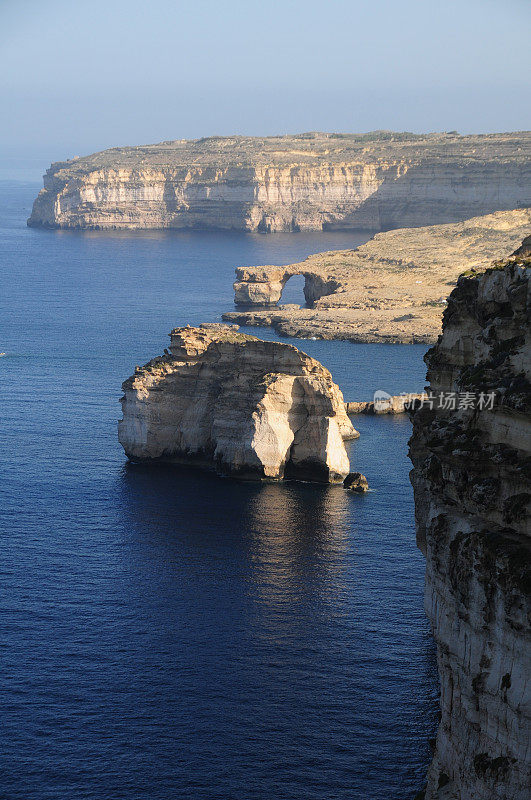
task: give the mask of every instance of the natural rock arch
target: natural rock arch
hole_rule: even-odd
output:
[[[295,276],[305,276],[303,292],[306,305],[311,307],[323,296],[332,294],[340,288],[339,281],[322,276],[317,273],[298,268],[299,265],[292,265],[288,267],[266,266],[236,268],[237,279],[234,285],[236,305],[268,307],[277,305],[281,299],[283,291],[289,279]]]

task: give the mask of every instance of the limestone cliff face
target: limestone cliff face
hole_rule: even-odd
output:
[[[170,142],[140,147],[118,148],[52,165],[44,177],[44,188],[36,199],[28,225],[67,228],[207,228],[266,232],[331,229],[363,229],[375,231],[397,227],[458,221],[470,216],[531,205],[531,137],[526,133],[480,136],[391,134],[383,132],[367,135],[307,134],[268,138],[232,137]]]
[[[122,399],[123,418],[119,424],[119,439],[128,457],[134,460],[157,460],[198,465],[245,478],[278,480],[287,477],[334,483],[342,481],[349,472],[349,462],[343,440],[358,436],[346,413],[342,394],[329,373],[321,364],[290,345],[264,341],[239,333],[236,328],[222,325],[203,325],[198,328],[179,328],[172,331],[170,353],[149,362],[123,384],[124,395]]]
[[[426,608],[436,640],[441,689],[441,717],[434,758],[429,770],[426,800],[527,800],[531,783],[531,755],[529,745],[531,707],[529,666],[531,662],[530,613],[530,547],[529,502],[531,498],[531,456],[530,328],[531,261],[524,250],[482,274],[460,278],[443,318],[443,335],[427,355],[429,390],[434,394],[460,392],[463,409],[442,409],[436,400],[432,410],[427,405],[413,412],[411,448],[418,542],[426,557]]]

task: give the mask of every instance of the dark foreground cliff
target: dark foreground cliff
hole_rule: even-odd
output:
[[[423,135],[380,131],[368,134],[309,133],[261,138],[240,136],[170,141],[147,146],[114,148],[96,154],[52,164],[44,176],[44,187],[35,201],[28,225],[39,227],[97,229],[188,228],[254,231],[361,229],[375,232],[392,228],[456,222],[474,216],[531,205],[531,134],[525,132],[464,136],[452,132]]]
[[[429,388],[435,401],[414,411],[411,451],[418,542],[426,557],[425,603],[437,646],[441,693],[441,716],[433,762],[429,768],[426,800],[528,800],[531,783],[529,669],[531,662],[530,625],[530,544],[529,503],[531,496],[530,287],[531,257],[529,242],[516,255],[481,274],[461,278],[450,296],[439,343],[427,353]]]

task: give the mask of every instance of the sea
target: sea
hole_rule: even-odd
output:
[[[0,444],[0,760],[0,798],[9,800],[411,800],[423,784],[437,721],[438,688],[434,646],[423,608],[424,559],[415,546],[414,513],[407,452],[411,425],[406,417],[355,417],[361,437],[349,445],[352,469],[366,474],[372,491],[362,497],[348,494],[343,488],[292,482],[269,484],[241,482],[188,468],[129,465],[117,440],[122,380],[168,345],[172,326],[220,321],[222,312],[232,309],[235,266],[292,263],[320,251],[356,247],[369,237],[353,233],[256,234],[195,232],[79,232],[34,230],[25,226],[39,183],[10,181],[0,182]],[[425,382],[424,347],[285,339],[327,365],[348,400],[369,400],[377,388],[393,393],[422,391]],[[301,278],[291,278],[280,302],[303,302]],[[278,339],[270,328],[245,329],[261,338]]]

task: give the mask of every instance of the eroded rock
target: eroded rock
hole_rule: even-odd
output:
[[[343,440],[358,437],[345,411],[343,396],[325,367],[291,345],[257,339],[226,325],[203,325],[172,330],[169,354],[154,359],[136,371],[123,385],[124,395],[122,399],[123,418],[119,424],[119,440],[131,460],[175,462],[213,468],[222,473],[253,479],[279,480],[286,477],[329,483],[341,483],[349,471],[349,462]]]
[[[364,475],[358,472],[354,472],[348,474],[344,481],[344,487],[348,490],[355,493],[364,493],[368,491],[369,487],[367,479]]]
[[[303,262],[282,267],[273,266],[244,267],[236,269],[235,304],[248,308],[224,313],[223,319],[244,325],[271,326],[282,335],[305,338],[340,339],[371,343],[434,343],[439,333],[447,296],[462,272],[483,268],[490,261],[501,256],[509,256],[531,227],[531,208],[522,208],[469,219],[464,222],[383,232],[355,250],[334,251],[312,255]],[[283,287],[293,274],[305,277],[304,291],[306,307],[296,308],[280,305]]]

